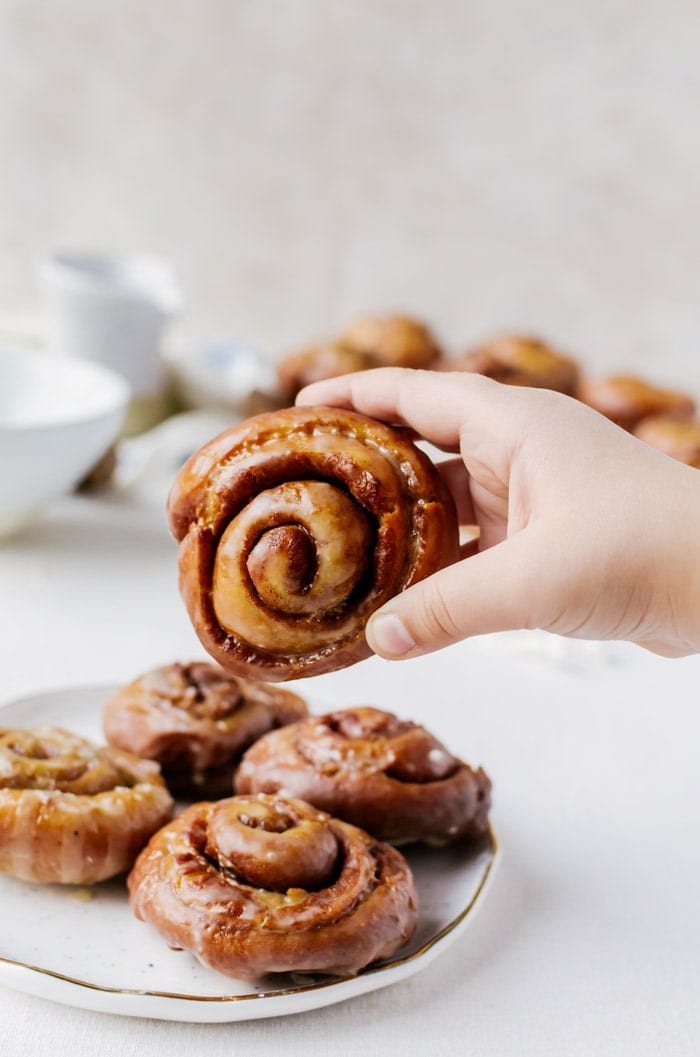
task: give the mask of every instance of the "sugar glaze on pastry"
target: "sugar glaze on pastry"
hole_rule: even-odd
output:
[[[393,595],[459,558],[459,536],[454,502],[434,465],[403,433],[355,412],[321,407],[297,408],[259,415],[211,440],[184,465],[170,492],[169,511],[171,529],[179,544],[180,589],[201,643],[225,670],[244,677],[280,681],[339,669],[371,654],[363,632],[369,616]]]
[[[264,733],[305,716],[308,708],[302,698],[286,689],[229,675],[217,666],[204,662],[170,664],[145,673],[119,690],[106,705],[103,716],[106,737],[110,744],[159,762],[168,785],[175,793],[198,798],[231,795],[234,770],[246,748]]]
[[[236,788],[239,793],[281,793],[299,797],[384,839],[397,842],[416,840],[444,841],[466,836],[477,836],[487,830],[491,794],[491,781],[481,768],[474,770],[453,755],[422,726],[373,707],[357,707],[311,717],[264,736],[246,753],[236,775]]]
[[[204,964],[233,978],[252,979],[268,973],[291,971],[352,975],[378,959],[387,958],[411,938],[417,919],[417,899],[411,872],[405,859],[396,850],[351,825],[332,818],[305,803],[288,798],[255,795],[193,805],[156,834],[141,854],[128,878],[131,905],[137,917],[151,923],[171,946],[188,950]]]
[[[98,748],[85,738],[59,728],[45,727],[31,729],[0,728],[0,872],[28,881],[85,884],[103,880],[129,868],[151,834],[170,818],[173,802],[160,773],[159,765],[114,748]]]

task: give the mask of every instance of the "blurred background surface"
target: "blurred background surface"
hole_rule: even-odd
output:
[[[187,306],[177,326],[188,341],[232,335],[278,353],[342,327],[360,312],[397,309],[426,318],[455,353],[496,330],[511,328],[539,332],[598,372],[627,367],[700,392],[700,8],[695,0],[595,0],[522,4],[512,0],[324,0],[255,2],[134,0],[106,6],[86,0],[0,0],[0,322],[8,330],[43,316],[37,264],[50,251],[69,249],[153,253],[174,266]]]

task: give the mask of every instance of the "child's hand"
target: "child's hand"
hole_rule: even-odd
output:
[[[479,553],[418,583],[390,601],[369,622],[366,636],[375,653],[394,659],[426,653],[468,636],[508,629],[537,628],[579,638],[626,639],[664,655],[676,656],[700,650],[700,472],[670,460],[572,399],[547,391],[510,387],[470,374],[378,369],[317,383],[300,392],[297,403],[347,407],[391,423],[407,425],[433,444],[461,455],[440,465],[455,499],[462,524],[479,524]]]

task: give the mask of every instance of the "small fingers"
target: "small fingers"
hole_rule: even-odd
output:
[[[379,368],[322,381],[306,387],[297,395],[297,404],[308,405],[321,404],[352,409],[389,423],[408,426],[433,444],[450,451],[458,450],[461,427],[465,419],[483,409],[484,400],[498,397],[498,390],[505,388],[481,376],[392,368]]]
[[[529,529],[524,531],[500,544],[450,566],[407,589],[372,616],[367,627],[367,640],[374,652],[388,659],[400,659],[430,652],[471,636],[532,626],[533,606],[546,569],[547,549]]]
[[[469,475],[461,458],[455,458],[436,463],[436,469],[454,499],[457,510],[459,526],[476,525],[478,521],[469,489]]]

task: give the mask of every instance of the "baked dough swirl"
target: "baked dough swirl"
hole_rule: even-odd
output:
[[[474,770],[453,755],[423,727],[372,707],[359,707],[311,717],[264,736],[246,753],[236,774],[236,790],[240,793],[283,793],[301,798],[368,831],[380,839],[396,842],[425,840],[441,842],[464,836],[475,837],[487,831],[491,788],[490,780],[482,769]]]
[[[194,662],[187,664],[175,663],[147,672],[119,690],[106,705],[103,716],[105,733],[109,743],[160,763],[165,780],[173,793],[197,797],[231,796],[234,769],[246,749],[265,732],[305,717],[308,710],[303,698],[283,688],[237,678],[208,663]]]
[[[42,727],[31,730],[0,728],[0,872],[28,881],[83,884],[104,880],[130,867],[150,836],[171,817],[173,802],[156,764],[114,748],[98,748],[86,739],[60,728]]]
[[[458,558],[458,523],[453,501],[431,461],[400,432],[357,413],[337,409],[300,407],[262,414],[220,435],[202,448],[183,466],[169,497],[170,528],[180,544],[180,587],[191,618],[204,647],[227,671],[250,678],[291,679],[342,668],[370,655],[363,631],[371,613],[403,589]]]
[[[293,971],[353,974],[374,961],[390,956],[410,938],[417,920],[417,898],[409,866],[396,850],[352,826],[334,819],[299,800],[261,796],[243,797],[193,805],[155,835],[139,857],[128,879],[131,904],[136,916],[153,924],[170,945],[188,950],[204,964],[227,975],[249,980],[271,972]]]

